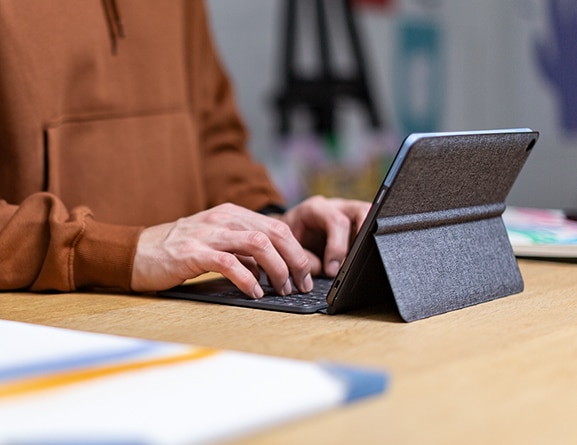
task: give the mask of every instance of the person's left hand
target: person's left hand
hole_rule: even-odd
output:
[[[323,272],[330,277],[336,276],[340,266],[346,255],[350,246],[350,242],[361,226],[370,208],[370,203],[364,201],[336,198],[327,198],[320,196],[312,196],[279,216],[291,229],[295,237],[310,254],[310,261],[313,274],[317,275]]]

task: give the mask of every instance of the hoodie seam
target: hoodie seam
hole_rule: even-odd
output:
[[[125,37],[124,27],[123,23],[116,0],[102,0],[102,4],[109,32],[109,36],[111,43],[111,51],[113,55],[118,55],[118,40]]]
[[[190,112],[189,107],[184,104],[181,106],[170,107],[138,111],[91,113],[70,115],[58,118],[45,123],[44,129],[56,128],[64,124],[77,123],[93,122],[135,118],[160,116],[172,114],[186,114]]]

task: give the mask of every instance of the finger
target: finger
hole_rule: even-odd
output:
[[[277,251],[286,266],[289,275],[293,277],[293,282],[300,292],[309,292],[312,288],[311,269],[308,256],[287,225],[280,220],[250,212],[250,221],[245,217],[237,218],[233,225],[235,229],[246,228],[250,228],[254,231],[260,231],[266,235],[271,243],[273,248]],[[285,270],[279,271],[276,262],[269,261],[265,262],[255,256],[256,260],[267,273],[276,291],[284,295],[293,291],[287,274],[285,283],[280,283],[285,277]],[[271,260],[271,256],[263,256],[264,260]]]
[[[353,206],[349,212],[349,216],[354,223],[354,227],[353,234],[356,235],[359,231],[365,220],[369,212],[371,206],[369,202],[355,202]]]
[[[265,242],[257,239],[250,242],[246,242],[244,246],[250,250],[243,254],[254,257],[269,276],[271,283],[277,292],[284,294],[292,292],[292,287],[288,277],[292,276],[295,286],[302,292],[309,292],[312,288],[312,281],[310,277],[310,266],[308,257],[288,226],[280,220],[256,213],[241,207],[226,204],[219,206],[219,212],[214,212],[207,217],[214,219],[214,224],[226,227],[234,231],[241,231],[259,233],[263,233],[272,244],[274,249],[282,259],[284,269],[268,249],[258,245]],[[243,253],[238,250],[234,253]]]
[[[325,267],[325,273],[330,276],[336,275],[348,251],[352,241],[362,225],[370,208],[370,203],[356,200],[351,200],[333,199],[334,210],[347,218],[348,225],[336,212],[328,221],[326,229],[327,233],[327,242],[324,259]]]
[[[313,285],[311,275],[311,266],[309,256],[301,245],[296,239],[288,226],[284,222],[270,218],[268,225],[268,234],[273,245],[285,261],[294,284],[300,292],[311,292]]]
[[[257,280],[260,280],[261,270],[254,258],[247,256],[241,255],[237,254],[239,255],[236,255],[240,262],[250,271],[251,271]]]
[[[323,258],[323,268],[326,275],[330,277],[336,276],[341,264],[347,253],[348,249],[352,223],[351,218],[354,214],[348,201],[333,198],[329,199],[318,196],[309,200],[310,205],[303,208],[307,212],[302,217],[306,219],[308,227],[316,227],[323,231],[326,235]]]
[[[312,252],[308,250],[305,250],[306,253],[308,257],[311,269],[311,275],[313,276],[317,276],[321,274],[323,270],[323,266],[322,262],[317,255],[316,255]]]
[[[276,292],[282,295],[289,295],[292,291],[292,286],[289,279],[289,270],[285,261],[266,234],[260,231],[253,230],[247,231],[235,231],[225,230],[220,232],[216,240],[211,240],[211,247],[219,251],[224,251],[239,255],[246,257],[252,257],[256,263],[264,270]]]
[[[257,299],[261,298],[265,293],[251,270],[245,267],[235,255],[227,252],[213,252],[213,255],[204,255],[206,270],[219,273],[228,279],[246,295],[252,298]]]
[[[335,211],[328,218],[326,228],[327,238],[323,261],[325,274],[330,277],[336,276],[341,264],[345,257],[348,251],[349,242],[351,230],[351,222],[343,213]]]

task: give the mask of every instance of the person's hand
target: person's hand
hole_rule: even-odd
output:
[[[272,286],[283,296],[293,291],[289,277],[300,292],[309,292],[313,287],[309,257],[292,233],[288,225],[277,219],[256,213],[232,204],[223,204],[174,222],[146,228],[141,234],[135,254],[131,286],[134,291],[151,291],[169,288],[209,271],[220,273],[229,279],[243,292],[250,297],[261,298],[263,291],[258,282],[259,266],[266,273]]]
[[[304,248],[311,252],[310,259],[313,274],[318,275],[323,271],[328,277],[333,277],[337,274],[338,270],[348,251],[351,241],[361,226],[370,208],[370,203],[362,201],[336,198],[327,198],[320,196],[315,196],[305,200],[279,217],[287,223],[296,238]]]

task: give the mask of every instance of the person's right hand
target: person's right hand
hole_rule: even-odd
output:
[[[144,229],[140,237],[135,254],[131,284],[132,290],[139,292],[167,289],[206,272],[218,272],[232,281],[242,292],[253,298],[261,298],[263,291],[258,282],[259,266],[266,273],[272,286],[283,296],[292,291],[290,276],[299,291],[308,293],[313,287],[308,256],[285,223],[277,219],[260,214],[232,204],[223,204],[213,208],[173,222]]]

